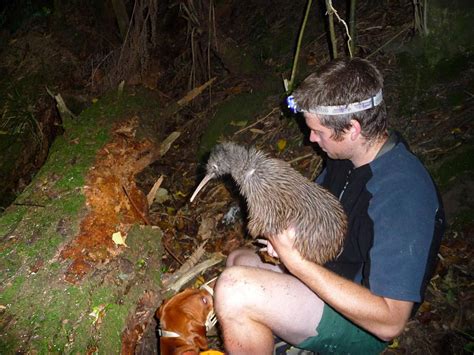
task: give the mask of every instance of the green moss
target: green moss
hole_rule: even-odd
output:
[[[440,0],[430,2],[428,17],[429,34],[425,35],[419,35],[408,43],[404,44],[401,50],[396,49],[401,78],[399,111],[401,115],[409,115],[420,111],[460,104],[466,99],[465,87],[453,85],[453,83],[464,78],[471,67],[474,59],[473,53],[474,45],[472,41],[474,34],[472,23],[474,19],[474,12],[467,11],[461,0],[447,2]],[[447,97],[433,95],[432,91],[438,86],[446,86],[450,87]]]
[[[16,301],[16,298],[24,283],[25,283],[26,277],[24,276],[18,276],[11,281],[11,284],[7,285],[3,284],[3,290],[0,294],[0,298],[1,304],[5,305],[12,304]]]
[[[445,160],[437,169],[435,173],[435,177],[441,189],[445,189],[451,182],[465,174],[472,175],[474,171],[474,145],[471,144],[459,150],[457,154]]]
[[[454,219],[455,220],[451,223],[456,226],[466,226],[471,225],[473,224],[474,208],[470,207],[472,208],[467,208],[462,210]]]
[[[9,237],[9,232],[12,232],[14,228],[22,219],[25,214],[28,210],[26,207],[20,206],[15,206],[8,209],[8,213],[4,213],[3,215],[0,215],[0,235],[4,238]]]
[[[91,301],[92,307],[96,307],[102,305],[108,305],[114,302],[115,302],[115,298],[113,294],[111,294],[110,289],[107,287],[102,287],[96,290],[95,290],[93,296],[92,294]]]
[[[12,354],[22,347],[21,340],[28,339],[25,351],[35,353],[83,353],[89,345],[97,345],[103,353],[118,353],[120,348],[120,334],[130,311],[134,308],[145,287],[150,290],[158,288],[160,259],[159,246],[161,231],[144,231],[134,240],[134,236],[127,240],[130,246],[126,252],[132,265],[140,258],[146,259],[146,266],[141,268],[136,279],[131,280],[133,287],[123,282],[119,284],[104,282],[104,270],[113,279],[119,280],[118,270],[107,270],[107,266],[99,273],[91,275],[79,286],[70,286],[63,281],[63,275],[70,263],[56,261],[55,256],[65,240],[58,228],[59,222],[67,224],[68,235],[73,236],[77,234],[80,221],[78,217],[85,206],[85,198],[82,192],[85,177],[96,157],[96,153],[109,139],[108,131],[113,123],[124,117],[130,117],[144,105],[145,110],[157,110],[149,96],[145,99],[133,93],[123,96],[118,101],[116,93],[94,105],[77,119],[66,122],[67,134],[54,142],[47,161],[28,188],[18,197],[21,202],[45,206],[11,207],[0,218],[0,230],[5,238],[14,237],[3,241],[0,251],[1,283],[0,303],[8,306],[5,313],[12,320],[8,338],[0,336],[0,346],[4,349],[12,349]],[[99,305],[107,306],[101,323],[93,324],[93,318],[88,315]],[[31,270],[33,265],[40,265],[35,274]],[[124,287],[131,287],[126,293]]]
[[[0,349],[2,349],[2,354],[14,354],[18,353],[18,345],[21,341],[15,335],[9,332],[3,332],[1,328],[0,329],[1,330],[3,334],[0,335]]]
[[[78,195],[69,196],[65,198],[63,198],[58,201],[57,202],[57,206],[58,210],[62,211],[67,215],[74,216],[78,214],[80,210],[84,207],[85,203],[85,196],[81,194],[82,195],[76,194]]]
[[[129,309],[115,304],[111,304],[107,309],[103,321],[103,325],[100,330],[100,342],[99,353],[102,354],[119,353],[121,346],[121,334],[125,326],[125,324],[128,314]]]
[[[266,90],[262,90],[252,93],[245,93],[237,95],[220,104],[209,125],[201,138],[200,146],[198,152],[198,160],[202,161],[221,137],[227,136],[242,128],[238,123],[241,122],[252,122],[264,108],[264,101],[270,93]]]

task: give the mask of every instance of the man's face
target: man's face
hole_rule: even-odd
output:
[[[310,136],[309,138],[311,142],[316,143],[320,146],[322,150],[326,152],[329,157],[333,159],[346,159],[350,158],[350,145],[348,134],[344,133],[341,141],[335,141],[332,137],[333,131],[330,129],[321,125],[320,121],[317,115],[309,113],[304,113],[306,124],[310,130]]]

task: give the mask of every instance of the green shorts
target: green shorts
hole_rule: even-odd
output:
[[[327,305],[324,308],[322,318],[316,329],[318,335],[305,340],[296,347],[322,354],[378,354],[387,347],[388,343],[381,340],[360,328]]]

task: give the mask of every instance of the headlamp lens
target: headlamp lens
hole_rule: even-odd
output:
[[[288,108],[295,114],[299,112],[297,105],[294,99],[293,95],[289,95],[286,100]]]

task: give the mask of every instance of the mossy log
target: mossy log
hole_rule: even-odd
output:
[[[19,353],[131,353],[159,303],[161,248],[161,230],[147,224],[148,208],[145,192],[139,191],[133,177],[157,157],[159,143],[141,133],[148,131],[153,122],[146,122],[142,116],[158,117],[158,103],[147,93],[135,93],[131,95],[124,93],[119,97],[114,93],[97,102],[75,119],[64,122],[65,133],[53,143],[47,161],[27,188],[0,217],[0,349],[2,354]]]

